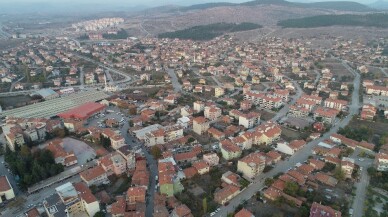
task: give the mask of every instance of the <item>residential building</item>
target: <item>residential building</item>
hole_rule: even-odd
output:
[[[240,193],[240,187],[238,187],[234,185],[228,185],[223,188],[219,190],[214,193],[214,201],[222,205],[223,205],[230,200],[236,196]]]
[[[127,162],[122,155],[121,155],[116,151],[114,152],[112,152],[98,159],[97,164],[101,166],[105,171],[108,177],[109,176],[114,174],[117,176],[119,176],[127,172]]]
[[[378,153],[377,155],[376,153],[374,164],[375,166],[377,171],[388,171],[388,154],[382,153]]]
[[[239,125],[241,125],[248,129],[252,128],[260,123],[260,114],[255,112],[251,112],[247,114],[241,114],[239,117]]]
[[[280,142],[277,143],[277,147],[276,150],[283,153],[290,155],[292,155],[303,147],[306,143],[304,140],[293,140],[293,141],[289,143],[284,141]]]
[[[193,123],[193,131],[196,133],[200,135],[204,134],[210,127],[210,124],[207,119],[201,116],[194,118]]]
[[[4,202],[12,199],[16,197],[15,196],[12,186],[9,181],[7,176],[6,175],[2,175],[1,177],[0,175],[0,204]]]
[[[201,175],[208,173],[210,171],[210,167],[205,161],[201,160],[199,161],[195,162],[191,165],[198,171],[196,172]]]
[[[219,145],[221,150],[222,155],[225,160],[231,160],[240,157],[242,153],[242,151],[240,147],[233,143],[228,139],[221,141]]]
[[[215,106],[206,106],[204,110],[204,114],[205,118],[209,119],[209,120],[213,121],[217,119],[221,116],[222,112],[223,111],[219,108]]]
[[[56,193],[50,196],[43,201],[43,205],[46,213],[49,217],[76,216],[83,216],[81,215],[93,216],[100,211],[100,207],[98,201],[89,188],[82,182],[73,184],[69,182],[56,188],[55,189]]]
[[[217,166],[219,164],[219,160],[220,160],[217,154],[215,153],[207,153],[209,154],[204,154],[203,156],[203,160],[210,166]]]
[[[328,206],[325,206],[319,203],[315,202],[314,201],[310,209],[310,216],[308,217],[341,217],[341,212],[338,211]]]
[[[110,182],[109,181],[107,177],[107,173],[105,171],[102,167],[103,166],[96,166],[92,168],[91,168],[80,173],[80,176],[83,181],[89,186],[95,185],[97,186],[103,184]]]
[[[346,157],[343,157],[341,161],[341,167],[342,171],[344,171],[346,179],[347,178],[352,178],[352,175],[355,165],[354,159]]]
[[[252,179],[261,174],[263,171],[265,167],[266,163],[266,158],[264,154],[259,152],[255,152],[257,153],[252,153],[239,160],[237,166],[237,171],[242,173],[243,175],[244,176],[249,178]]]

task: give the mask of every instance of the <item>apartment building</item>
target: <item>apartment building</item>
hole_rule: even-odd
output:
[[[262,173],[265,167],[266,163],[266,158],[262,153],[256,152],[257,153],[252,153],[239,160],[237,166],[237,171],[242,173],[242,175],[251,179],[257,176]]]

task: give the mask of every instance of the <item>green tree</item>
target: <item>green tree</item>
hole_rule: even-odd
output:
[[[105,213],[101,211],[100,211],[96,213],[93,217],[105,217]]]
[[[333,176],[337,179],[343,181],[341,180],[345,180],[345,174],[343,170],[339,167],[337,167],[334,172],[334,175]]]
[[[155,159],[159,159],[162,155],[162,152],[159,147],[155,146],[154,145],[151,149],[151,153]]]
[[[296,196],[298,192],[299,188],[298,184],[294,182],[287,182],[285,183],[285,187],[284,191],[285,193],[290,195],[292,196]]]
[[[266,178],[265,180],[265,184],[266,186],[270,186],[274,183],[274,179],[270,178]]]
[[[205,196],[202,201],[203,212],[204,216],[207,212],[208,202],[207,204],[207,199]]]

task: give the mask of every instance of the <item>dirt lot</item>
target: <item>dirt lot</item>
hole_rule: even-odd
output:
[[[63,139],[64,149],[68,152],[69,152],[73,151],[76,156],[78,160],[78,164],[83,164],[87,162],[87,160],[94,159],[96,155],[96,154],[95,150],[85,143],[81,141],[68,137]]]
[[[297,139],[299,139],[301,136],[300,132],[295,130],[292,130],[282,126],[281,128],[282,130],[281,137],[287,141],[291,141]]]
[[[326,59],[321,62],[321,63],[324,67],[325,68],[329,68],[333,74],[333,77],[337,79],[335,80],[342,81],[350,81],[351,79],[342,80],[344,76],[349,77],[347,78],[352,78],[353,76],[343,65],[336,60],[334,59]]]
[[[24,106],[26,102],[27,103],[31,101],[31,97],[27,95],[22,95],[18,96],[6,97],[1,97],[0,100],[0,104],[2,107],[4,109],[8,107],[15,107]]]

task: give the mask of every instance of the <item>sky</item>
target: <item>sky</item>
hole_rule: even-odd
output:
[[[224,2],[239,3],[253,0],[0,0],[0,15],[5,14],[19,14],[40,13],[57,14],[76,13],[87,14],[88,12],[117,11],[139,11],[147,8],[168,5],[175,5],[186,6],[211,2]],[[287,1],[300,2],[336,1],[335,0],[289,0]],[[365,4],[370,4],[378,0],[347,0],[349,1],[353,1]],[[347,1],[345,0],[336,0],[338,1]]]
[[[139,5],[156,6],[172,4],[187,5],[197,4],[201,3],[210,2],[231,2],[236,3],[250,1],[248,0],[0,0],[0,5],[4,3],[8,4],[10,3],[14,4],[27,3],[95,3],[102,4],[100,3],[106,4],[106,3],[110,4],[115,3],[119,4],[119,3],[127,5],[135,5],[133,6]],[[307,2],[328,1],[335,1],[333,0],[290,0],[288,1],[303,2]],[[370,4],[376,0],[348,0],[366,4]]]

